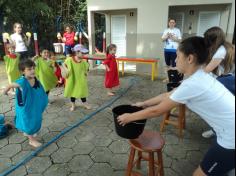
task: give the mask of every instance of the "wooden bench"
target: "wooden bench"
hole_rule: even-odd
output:
[[[153,81],[155,80],[155,76],[158,76],[158,65],[159,59],[157,58],[139,58],[131,57],[121,56],[123,57],[116,58],[118,66],[118,71],[119,69],[119,65],[121,61],[122,65],[122,76],[124,76],[124,63],[127,62],[135,63],[150,64],[152,65],[151,80]]]

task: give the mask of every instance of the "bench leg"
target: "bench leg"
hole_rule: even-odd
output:
[[[120,65],[119,67],[120,62],[118,60],[117,63],[118,75],[119,77],[119,71]]]
[[[155,77],[155,65],[156,64],[152,63],[152,81],[154,81]]]
[[[158,77],[158,63],[159,62],[155,63],[155,73],[157,79]]]
[[[124,76],[124,62],[122,60],[122,76]]]

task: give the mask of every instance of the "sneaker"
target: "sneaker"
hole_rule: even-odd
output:
[[[203,131],[202,136],[205,138],[210,138],[216,134],[211,130],[209,130],[204,132]]]

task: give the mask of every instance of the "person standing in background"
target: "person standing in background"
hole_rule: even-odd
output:
[[[27,35],[23,34],[22,29],[22,24],[18,23],[16,23],[13,25],[14,35],[13,33],[10,37],[10,42],[14,44],[15,46],[15,52],[19,54],[20,54],[20,60],[22,60],[24,58],[28,58],[29,56],[28,50],[27,47],[29,47],[31,40],[31,35],[29,34],[26,36]]]
[[[176,25],[176,20],[172,18],[170,18],[168,22],[168,26],[169,26],[164,32],[162,36],[162,40],[164,43],[164,52],[165,60],[167,67],[167,72],[170,68],[171,69],[176,67],[176,62],[175,62],[177,55],[176,56],[177,49],[179,45],[179,41],[180,43],[182,39],[182,35],[179,29],[175,27]],[[166,79],[165,81],[167,81]]]

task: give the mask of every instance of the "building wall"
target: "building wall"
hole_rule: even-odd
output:
[[[235,0],[172,0],[162,1],[164,0],[148,0],[148,4],[146,0],[121,0],[117,1],[113,0],[87,0],[88,4],[89,28],[92,29],[92,13],[96,11],[101,11],[124,10],[125,13],[129,14],[130,9],[137,9],[137,44],[131,42],[129,45],[133,45],[136,46],[136,56],[153,57],[159,57],[161,60],[159,67],[160,73],[163,74],[164,73],[163,69],[164,67],[163,44],[160,39],[163,32],[167,25],[168,16],[169,12],[169,8],[176,10],[181,10],[182,6],[190,6],[197,5],[196,10],[199,8],[199,5],[205,5],[214,4],[215,7],[217,3],[218,4],[232,4],[232,6],[227,6],[230,10],[225,10],[222,15],[223,19],[229,12],[230,16],[228,26],[227,26],[226,21],[222,20],[222,25],[227,27],[228,37],[232,39],[234,29],[235,19]],[[137,65],[137,71],[142,73],[146,72],[150,72],[150,67],[142,65]],[[89,30],[89,34],[92,38],[93,30]],[[90,49],[92,49],[92,40],[90,37]],[[132,23],[136,20],[131,20],[127,23]],[[171,7],[173,6],[181,6],[179,7]],[[223,7],[217,7],[218,9]]]
[[[206,12],[213,11],[218,11],[221,13],[220,26],[225,32],[228,30],[228,26],[229,16],[231,5],[227,4],[223,4],[218,5],[204,5],[186,6],[173,6],[169,8],[170,13],[174,13],[183,12],[184,14],[184,26],[183,33],[184,37],[189,37],[189,30],[188,28],[190,23],[192,23],[192,34],[190,35],[196,35],[197,33],[198,28],[199,12],[204,11],[208,11]],[[194,11],[194,15],[190,15],[188,11],[192,10]],[[231,41],[232,37],[232,34],[228,34],[228,36],[230,39]]]

